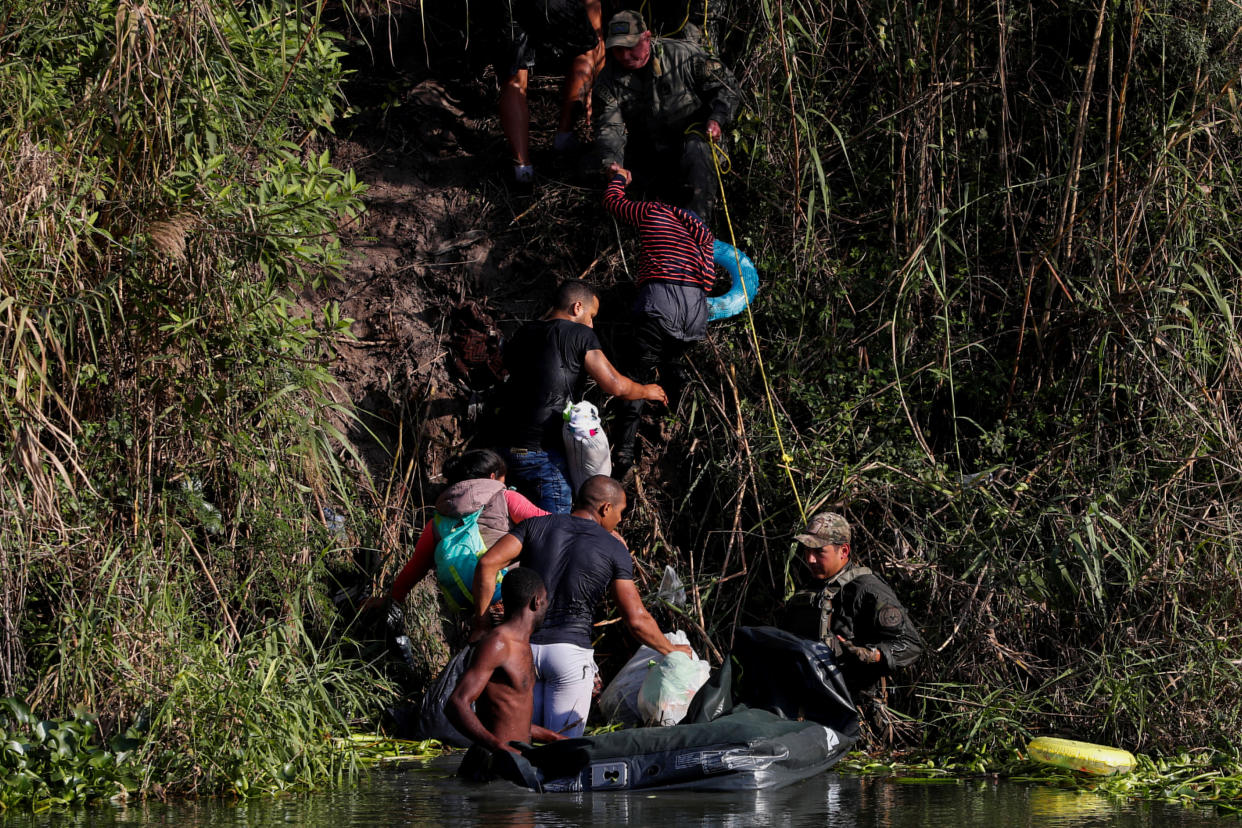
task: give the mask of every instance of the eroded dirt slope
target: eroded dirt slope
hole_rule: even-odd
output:
[[[583,185],[580,157],[556,158],[548,150],[556,100],[556,79],[542,78],[532,85],[533,135],[541,177],[535,189],[516,188],[506,175],[508,154],[495,115],[495,92],[490,77],[459,64],[437,72],[410,70],[353,82],[348,92],[358,114],[341,122],[333,148],[336,166],[353,169],[368,188],[365,215],[343,233],[354,259],[341,282],[302,296],[307,305],[339,301],[343,315],[352,318],[356,342],[339,341],[336,371],[343,391],[373,433],[343,422],[374,476],[386,476],[399,437],[405,441],[403,454],[419,463],[418,474],[434,478],[445,455],[458,449],[469,436],[472,390],[448,371],[448,313],[468,298],[484,302],[504,333],[540,313],[548,293],[558,279],[606,269],[618,243],[610,220],[605,227],[592,190]]]

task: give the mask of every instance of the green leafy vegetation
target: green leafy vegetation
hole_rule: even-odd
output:
[[[1231,743],[1240,728],[1238,507],[1239,269],[1239,10],[1231,4],[1061,2],[1057,4],[776,0],[722,3],[722,53],[751,94],[729,133],[728,225],[716,227],[758,262],[764,283],[753,317],[722,324],[694,361],[697,378],[658,476],[638,492],[626,533],[646,564],[676,563],[691,596],[684,621],[716,651],[726,651],[737,623],[769,622],[799,575],[787,537],[804,513],[834,505],[855,522],[859,557],[891,579],[923,627],[929,655],[892,693],[901,738],[936,757],[958,756],[977,773],[1036,733],[1059,733],[1155,754],[1203,747],[1185,760],[1149,760],[1133,778],[1164,796],[1237,797]],[[336,231],[361,211],[359,181],[335,167],[320,138],[336,116],[343,53],[313,4],[81,0],[50,6],[15,0],[0,23],[0,670],[0,690],[64,720],[46,727],[5,707],[15,780],[1,795],[5,804],[75,802],[122,792],[250,794],[324,785],[376,760],[426,755],[432,745],[376,743],[348,749],[350,728],[392,694],[371,666],[349,657],[324,583],[357,549],[395,548],[409,510],[393,508],[381,528],[367,507],[383,500],[345,466],[347,412],[333,402],[330,340],[349,332],[337,306],[306,309],[293,297],[339,272],[344,254]]]
[[[0,768],[4,775],[4,784],[0,789],[0,812],[17,805],[30,805],[37,810],[80,803],[99,798],[123,798],[134,788],[140,771],[133,752],[141,743],[140,733],[130,731],[114,736],[105,747],[98,744],[98,727],[94,718],[80,711],[65,721],[46,721],[37,719],[22,701],[9,697],[0,699]]]
[[[1203,751],[1164,756],[1137,755],[1137,768],[1127,773],[1108,776],[1094,776],[1030,761],[1020,749],[1009,749],[988,754],[965,754],[954,757],[944,756],[924,759],[900,758],[875,759],[859,753],[850,754],[838,767],[842,771],[863,775],[888,777],[897,783],[912,784],[955,783],[974,778],[1000,778],[1062,789],[1165,802],[1189,806],[1212,807],[1222,811],[1237,813],[1242,809],[1242,760],[1236,752],[1222,753]]]
[[[97,712],[98,724],[75,718],[45,732],[69,734],[48,756],[66,769],[28,765],[29,784],[14,776],[4,795],[39,805],[112,794],[120,784],[139,793],[251,793],[322,784],[348,773],[353,759],[331,748],[353,718],[377,708],[388,687],[371,669],[339,652],[323,577],[344,546],[322,518],[326,506],[349,515],[351,487],[334,445],[326,340],[348,330],[335,306],[307,311],[293,302],[294,288],[334,276],[343,260],[336,228],[359,212],[362,188],[351,174],[334,168],[314,136],[333,122],[342,70],[336,35],[323,29],[313,4],[135,3],[128,0],[79,0],[51,7],[23,1],[8,5],[0,30],[0,350],[5,368],[0,407],[0,686],[40,710]],[[122,753],[82,753],[96,729],[107,744],[141,721],[144,739]]]
[[[1236,417],[1240,368],[1238,218],[1240,214],[1237,8],[1218,4],[1068,2],[1038,8],[1006,3],[786,2],[731,5],[723,52],[750,89],[749,109],[732,128],[727,201],[737,241],[759,265],[764,285],[754,309],[759,351],[750,345],[745,317],[721,326],[700,363],[704,379],[683,431],[677,485],[647,486],[635,513],[650,527],[630,540],[691,572],[692,618],[717,642],[729,642],[734,623],[766,623],[799,574],[787,537],[805,509],[844,508],[856,526],[855,554],[891,580],[923,628],[929,653],[891,693],[904,741],[945,754],[1006,748],[1037,734],[1058,734],[1140,750],[1230,749],[1239,727],[1239,615]],[[767,411],[770,393],[786,458]]]
[[[665,459],[639,486],[623,531],[649,573],[670,562],[688,583],[689,608],[678,622],[698,631],[696,642],[726,652],[738,623],[771,623],[799,575],[788,536],[806,511],[843,508],[857,528],[856,554],[891,580],[923,628],[928,655],[890,692],[902,741],[944,756],[1009,750],[1036,734],[1057,734],[1151,752],[1203,746],[1228,751],[1240,724],[1239,615],[1236,416],[1242,351],[1238,321],[1241,122],[1237,102],[1241,14],[1226,4],[1061,2],[1052,7],[1007,3],[771,0],[721,3],[721,53],[749,93],[744,110],[728,131],[724,210],[716,210],[716,235],[739,244],[759,266],[763,287],[749,317],[722,323],[693,357],[692,397],[666,425],[655,453]]]
[[[404,763],[419,762],[441,755],[448,750],[436,740],[420,740],[416,741],[378,737],[372,734],[355,733],[350,735],[347,740],[342,740],[340,748],[354,753],[360,763],[367,765],[392,765],[399,766]]]

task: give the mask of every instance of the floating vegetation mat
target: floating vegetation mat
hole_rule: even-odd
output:
[[[1016,748],[993,757],[969,755],[950,759],[939,758],[876,757],[857,752],[851,754],[836,766],[840,772],[871,776],[883,776],[901,784],[949,784],[982,778],[1004,779],[1113,796],[1215,808],[1232,813],[1242,813],[1242,755],[1205,751],[1161,757],[1136,754],[1137,766],[1132,772],[1110,776],[1096,776],[1033,762]]]
[[[452,750],[437,740],[431,739],[418,741],[387,738],[373,734],[351,734],[348,738],[334,740],[340,748],[353,752],[357,761],[364,766],[371,766],[424,761],[440,756]]]
[[[455,748],[445,745],[436,739],[416,740],[395,739],[368,733],[353,733],[346,738],[333,740],[339,748],[353,752],[355,758],[361,765],[370,766],[396,763],[425,761],[452,752]],[[622,729],[622,724],[614,723],[590,728],[588,734],[593,736]]]

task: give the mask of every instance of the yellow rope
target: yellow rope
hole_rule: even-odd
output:
[[[681,23],[677,28],[669,32],[660,34],[663,37],[673,37],[683,30],[690,21],[691,14],[689,2],[687,3],[686,14]],[[708,4],[709,0],[704,0],[702,31],[706,37],[708,12]],[[646,12],[648,5],[647,0],[643,0],[639,8],[639,13],[645,22],[648,18]]]
[[[745,306],[751,338],[765,391],[768,406],[781,455],[781,465],[785,471],[803,522],[807,516],[791,467],[793,456],[786,450],[775,405],[775,398],[763,358],[748,291],[742,290],[746,301]],[[721,201],[736,261],[738,278],[742,279],[740,256],[723,183],[722,167],[718,158],[724,158],[726,173],[731,167],[731,162],[727,153],[707,136],[703,135],[712,151],[712,158],[721,194]],[[687,130],[688,133],[701,134],[696,130]]]

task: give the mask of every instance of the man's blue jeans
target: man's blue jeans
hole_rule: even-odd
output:
[[[519,492],[525,495],[536,505],[548,512],[566,514],[572,511],[573,493],[570,484],[566,459],[560,452],[528,449],[510,448],[505,451],[508,468],[508,481],[515,485]]]

